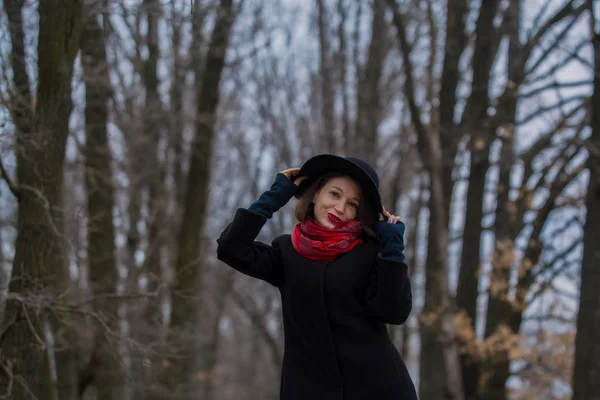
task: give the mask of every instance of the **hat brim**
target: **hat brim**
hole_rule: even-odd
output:
[[[356,181],[361,188],[364,195],[368,200],[376,216],[382,212],[381,198],[378,187],[371,177],[358,165],[342,157],[329,154],[322,154],[313,157],[306,161],[302,166],[296,177],[307,177],[298,187],[293,196],[299,199],[315,181],[318,177],[331,172],[341,173],[350,177]]]

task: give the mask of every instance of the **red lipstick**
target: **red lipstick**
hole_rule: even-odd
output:
[[[337,224],[338,223],[342,222],[341,219],[340,219],[334,215],[330,213],[328,213],[328,217],[330,221]]]

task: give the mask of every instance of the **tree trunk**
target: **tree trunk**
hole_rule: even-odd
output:
[[[26,69],[24,34],[22,15],[24,0],[4,0],[5,9],[8,17],[11,45],[11,53],[10,58],[13,76],[13,84],[15,92],[14,101],[10,108],[12,119],[19,131],[24,132],[29,131],[33,116],[32,99],[29,78]]]
[[[148,292],[157,294],[161,290],[160,283],[163,279],[160,257],[166,235],[163,230],[167,205],[166,191],[163,187],[165,170],[158,157],[158,150],[161,132],[161,120],[164,116],[158,91],[158,61],[159,57],[158,40],[158,22],[161,10],[160,2],[156,0],[144,0],[144,10],[147,16],[147,27],[146,43],[148,50],[148,57],[144,64],[143,80],[145,89],[145,111],[146,115],[144,119],[145,148],[144,152],[148,158],[146,164],[147,168],[144,186],[148,188],[148,207],[149,211],[148,224],[148,246],[143,268],[148,280]],[[145,315],[148,327],[153,332],[160,332],[162,319],[161,302],[163,296],[159,295],[148,300]]]
[[[538,40],[555,25],[572,16],[571,24],[582,14],[584,5],[576,5],[569,1],[542,25],[534,36],[535,40],[523,44],[519,41],[521,28],[520,22],[521,0],[511,0],[506,14],[509,37],[508,62],[508,83],[503,94],[499,97],[498,114],[495,119],[501,122],[498,126],[503,147],[496,216],[496,229],[495,248],[492,257],[492,270],[490,282],[485,338],[498,344],[484,362],[482,379],[480,379],[480,398],[484,400],[503,400],[507,397],[506,382],[510,376],[510,364],[509,351],[519,330],[527,306],[526,297],[534,281],[533,267],[538,264],[542,251],[541,237],[549,215],[556,206],[556,201],[565,188],[578,173],[577,169],[569,174],[562,166],[549,188],[546,201],[537,211],[522,260],[518,266],[518,280],[514,292],[514,299],[509,299],[509,279],[513,265],[516,238],[520,235],[524,224],[522,218],[530,208],[529,202],[521,196],[528,196],[526,186],[529,176],[523,178],[523,186],[519,198],[514,202],[507,199],[510,188],[510,172],[508,162],[504,164],[505,157],[514,160],[514,133],[519,89],[525,79],[525,66]],[[525,165],[529,165],[536,154]]]
[[[63,240],[61,236],[61,195],[66,142],[68,134],[68,120],[72,109],[71,96],[71,83],[74,60],[79,46],[82,17],[82,1],[74,0],[65,4],[56,0],[39,3],[38,72],[38,82],[33,129],[17,132],[17,171],[19,194],[19,210],[17,232],[10,293],[14,296],[7,305],[6,318],[8,323],[2,337],[1,348],[3,356],[2,365],[7,368],[0,376],[0,393],[5,394],[12,388],[12,398],[25,400],[34,398],[55,399],[59,394],[56,377],[50,364],[53,347],[45,342],[47,335],[45,329],[52,329],[52,325],[60,322],[51,317],[50,308],[61,307],[64,300],[59,297],[68,288],[69,278]],[[59,374],[65,367],[63,362],[62,368],[58,371],[61,389],[70,392],[71,381]],[[63,339],[55,335],[55,341],[60,345]],[[61,353],[69,356],[70,348]]]
[[[97,390],[97,399],[115,400],[124,398],[124,372],[121,367],[123,363],[119,351],[120,342],[114,338],[119,338],[119,303],[116,299],[100,300],[103,297],[116,295],[117,281],[118,280],[113,212],[115,204],[115,191],[111,166],[111,154],[107,132],[108,102],[111,97],[111,87],[102,27],[97,20],[98,14],[97,10],[91,10],[86,16],[81,44],[82,62],[86,87],[86,106],[85,110],[86,140],[84,149],[85,165],[85,181],[87,192],[87,231],[89,274],[91,289],[91,295],[97,297],[92,303],[94,312],[103,320],[103,324],[94,326],[94,341],[91,360],[88,373]]]
[[[326,152],[333,153],[337,152],[337,144],[335,126],[335,97],[333,79],[332,58],[330,52],[329,44],[330,38],[328,34],[327,13],[323,0],[317,0],[318,14],[318,23],[319,39],[320,57],[319,61],[320,65],[320,80],[322,107],[321,106],[322,128],[321,137],[325,138],[325,148]]]
[[[388,0],[393,11],[393,18],[404,63],[406,76],[405,85],[406,98],[412,122],[417,134],[419,152],[430,180],[430,211],[426,273],[425,301],[421,318],[421,363],[420,399],[464,399],[458,349],[456,344],[453,320],[453,306],[449,291],[448,272],[448,199],[445,195],[444,176],[444,156],[439,133],[433,134],[426,129],[421,119],[420,110],[417,104],[414,83],[413,66],[410,58],[412,50],[407,38],[405,17],[397,8],[394,0]]]
[[[361,45],[362,36],[361,38],[362,29],[361,25],[363,12],[363,2],[359,1],[356,5],[356,11],[354,16],[352,36],[352,47],[351,51],[354,71],[354,81],[357,89],[362,80],[363,66],[360,61]],[[353,123],[349,133],[349,137],[344,144],[346,152],[349,154],[359,154],[360,150],[358,142],[359,128],[359,117],[353,119]]]
[[[477,398],[478,382],[478,365],[472,341],[476,339],[476,328],[478,289],[479,280],[482,225],[486,178],[489,167],[489,147],[495,136],[495,132],[490,129],[487,116],[489,97],[490,76],[500,37],[496,32],[493,22],[499,7],[500,0],[491,0],[482,3],[477,22],[474,55],[472,88],[463,117],[463,126],[470,137],[470,171],[466,203],[466,208],[459,276],[456,297],[458,311],[464,311],[469,325],[460,329],[471,333],[459,340],[464,348],[461,354],[461,363],[463,383],[466,399],[473,400]]]
[[[378,151],[378,129],[381,118],[380,84],[387,51],[387,37],[388,31],[385,16],[386,7],[383,0],[374,0],[373,5],[373,13],[371,27],[371,40],[369,45],[367,59],[362,78],[359,82],[357,97],[358,111],[358,129],[356,136],[358,155],[373,165],[376,165]]]
[[[600,29],[592,24],[592,39],[594,55],[594,90],[590,106],[592,132],[588,142],[589,157],[587,161],[590,173],[586,203],[587,213],[584,229],[584,247],[581,274],[580,300],[575,347],[575,361],[573,377],[573,400],[600,400],[600,311],[600,293],[598,289],[600,285],[600,253],[597,245],[600,234]],[[589,0],[589,6],[593,21],[598,21],[598,15],[594,15],[593,2]]]
[[[493,334],[501,345],[494,348],[477,371],[477,382],[481,399],[498,400],[507,398],[505,385],[509,375],[509,352],[503,345],[512,339],[512,335],[518,331],[521,320],[515,307],[509,296],[511,271],[514,266],[515,254],[515,214],[509,196],[512,170],[515,160],[514,136],[518,94],[518,88],[524,80],[524,65],[518,64],[522,49],[519,41],[521,0],[511,0],[506,16],[508,29],[510,29],[508,58],[509,74],[509,81],[514,83],[513,87],[507,85],[506,100],[502,107],[503,121],[501,140],[502,147],[501,151],[497,192],[497,204],[494,228],[495,236],[495,243],[491,261],[492,268],[488,293],[488,300],[486,324],[484,336],[488,341]]]
[[[419,188],[417,197],[411,206],[409,219],[406,225],[412,227],[406,239],[406,263],[408,266],[408,276],[414,277],[417,267],[417,255],[419,231],[420,222],[424,207],[426,206],[425,195],[427,191],[422,172],[419,172]],[[410,339],[412,326],[408,322],[399,327],[402,331],[402,338],[401,355],[406,361],[410,356]]]
[[[339,51],[337,59],[337,67],[339,70],[339,83],[342,96],[342,114],[341,118],[342,122],[341,135],[342,150],[349,156],[352,152],[352,145],[350,107],[348,84],[347,80],[348,74],[348,48],[345,29],[347,22],[347,10],[343,0],[337,0],[337,10],[340,17],[338,28]]]
[[[490,338],[493,334],[502,335],[506,333],[510,322],[510,318],[514,313],[513,306],[509,298],[510,276],[514,264],[515,250],[515,243],[511,227],[514,222],[515,215],[512,211],[509,195],[511,173],[514,161],[514,132],[511,131],[502,142],[499,179],[497,193],[497,203],[495,229],[495,246],[491,261],[492,268],[489,288],[485,337]],[[493,370],[504,369],[504,365],[508,366],[508,353],[500,350],[495,348],[493,353],[485,360],[484,369],[485,382],[476,379],[484,398],[497,399],[504,399],[504,382],[501,384],[496,381],[503,379]],[[499,387],[499,393],[493,393],[490,387]],[[509,338],[499,336],[500,340]]]
[[[3,249],[4,245],[3,237],[4,227],[2,223],[0,223],[0,327],[4,326],[4,311],[5,311],[7,295],[9,283],[9,275],[6,266],[6,261]],[[3,196],[2,191],[0,191],[0,196]]]
[[[216,390],[216,381],[218,370],[218,351],[221,338],[220,331],[221,320],[222,320],[226,302],[230,295],[233,285],[235,274],[228,271],[216,278],[216,290],[208,290],[203,293],[209,295],[211,299],[203,299],[200,307],[200,311],[203,316],[202,325],[199,329],[199,342],[198,373],[196,376],[199,386],[198,394],[195,400],[211,400],[215,398]],[[213,307],[207,307],[209,303]]]
[[[458,84],[460,80],[459,62],[467,44],[467,36],[465,32],[465,26],[469,11],[469,2],[465,0],[453,0],[447,7],[446,38],[444,59],[439,96],[439,120],[441,146],[443,153],[443,186],[449,209],[453,191],[452,171],[454,167],[458,144],[461,138],[461,133],[456,131],[455,114]],[[432,380],[429,384],[434,385]]]
[[[158,398],[172,398],[181,395],[185,398],[190,398],[196,395],[195,377],[207,371],[199,371],[195,368],[193,356],[188,350],[193,347],[196,318],[194,297],[201,275],[201,264],[200,241],[206,213],[212,149],[215,125],[215,114],[219,101],[219,87],[231,30],[234,22],[233,0],[220,0],[210,46],[207,54],[205,71],[202,77],[196,76],[197,98],[197,107],[195,131],[187,183],[187,189],[181,227],[178,238],[178,249],[175,274],[172,292],[172,306],[171,325],[168,335],[167,344],[175,352],[163,366],[163,375],[160,382],[162,394]]]

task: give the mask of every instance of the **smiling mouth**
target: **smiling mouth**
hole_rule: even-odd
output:
[[[328,213],[328,217],[331,222],[336,223],[340,223],[341,221],[342,220],[332,214]]]

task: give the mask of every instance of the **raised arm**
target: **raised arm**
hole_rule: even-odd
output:
[[[275,286],[279,286],[282,278],[281,257],[279,247],[256,241],[257,237],[267,220],[290,200],[294,193],[296,186],[302,179],[298,179],[293,184],[290,178],[297,171],[296,167],[277,174],[275,181],[269,190],[265,191],[248,209],[238,208],[232,221],[225,229],[217,240],[217,258],[235,269],[245,274],[268,282]]]

